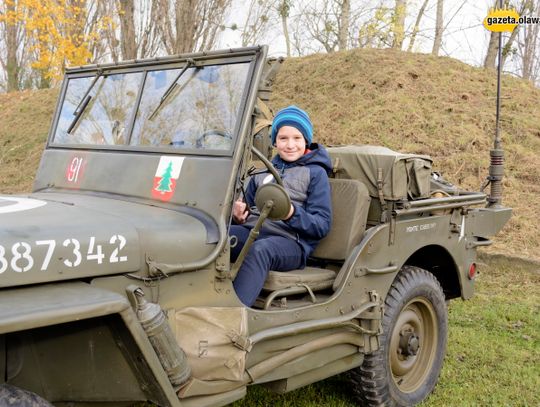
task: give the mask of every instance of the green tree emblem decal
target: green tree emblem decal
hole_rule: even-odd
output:
[[[173,167],[172,166],[172,162],[169,162],[169,163],[166,169],[163,174],[159,183],[156,188],[157,191],[164,192],[171,192],[171,175]]]

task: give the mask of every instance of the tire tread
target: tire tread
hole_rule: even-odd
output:
[[[354,369],[349,372],[349,377],[353,385],[352,388],[354,397],[364,406],[374,407],[377,406],[383,406],[392,407],[398,405],[391,395],[385,365],[384,355],[386,350],[385,340],[387,332],[385,330],[380,337],[380,348],[375,352],[365,356],[363,364],[359,367]],[[404,265],[397,275],[389,290],[385,302],[385,312],[383,316],[382,323],[383,327],[388,327],[392,317],[392,312],[387,312],[388,310],[395,311],[399,307],[404,306],[403,301],[411,291],[420,285],[426,283],[426,279],[438,291],[437,295],[444,297],[443,291],[439,282],[435,276],[426,270],[414,266]],[[444,341],[446,345],[446,338]]]

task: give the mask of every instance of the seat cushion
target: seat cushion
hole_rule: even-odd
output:
[[[264,284],[263,289],[267,291],[274,291],[294,286],[300,284],[304,284],[309,286],[314,291],[320,290],[331,287],[336,276],[336,272],[332,270],[312,267],[307,267],[300,270],[293,270],[286,272],[269,271],[269,275]]]
[[[330,179],[330,183],[332,194],[332,208],[333,216],[331,229],[328,235],[323,239],[319,243],[312,255],[312,257],[331,260],[337,260],[341,261],[347,258],[353,247],[359,243],[365,230],[371,200],[366,186],[359,181],[348,179]]]

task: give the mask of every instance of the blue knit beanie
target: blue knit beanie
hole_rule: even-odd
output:
[[[280,128],[284,126],[291,126],[299,130],[306,140],[308,146],[312,143],[313,135],[313,126],[308,114],[303,110],[293,105],[291,105],[281,110],[276,114],[272,123],[271,140],[273,146],[276,140],[277,134]]]

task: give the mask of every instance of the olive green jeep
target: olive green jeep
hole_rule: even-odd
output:
[[[244,397],[248,385],[260,384],[280,394],[349,370],[352,392],[362,405],[414,405],[428,396],[435,386],[443,362],[447,338],[447,301],[473,296],[478,246],[487,246],[509,218],[511,209],[487,204],[486,194],[462,191],[432,172],[430,157],[400,154],[382,147],[364,146],[329,147],[334,167],[331,177],[333,220],[331,233],[321,242],[304,270],[271,273],[255,306],[249,309],[238,300],[232,284],[243,257],[233,264],[229,261],[231,208],[253,171],[272,171],[276,181],[259,189],[256,200],[262,215],[252,234],[254,240],[265,218],[284,219],[290,204],[280,179],[268,160],[271,150],[267,133],[272,117],[266,105],[278,61],[266,60],[267,47],[254,47],[72,68],[67,70],[32,194],[0,196],[0,405],[119,406],[149,401],[161,406],[222,406]]]

